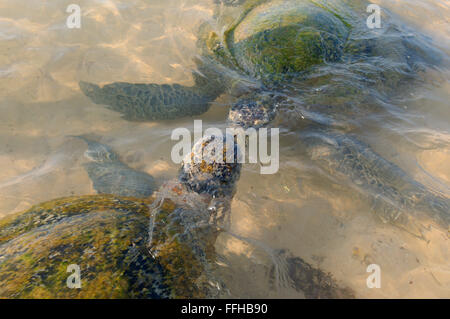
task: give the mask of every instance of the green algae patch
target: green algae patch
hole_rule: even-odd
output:
[[[348,26],[334,13],[310,2],[304,1],[271,1],[262,4],[245,13],[238,23],[225,32],[225,40],[226,46],[235,60],[239,68],[251,76],[261,80],[266,84],[272,85],[307,71],[316,65],[328,62],[334,62],[341,59],[344,45],[350,31]],[[222,62],[224,53],[217,53],[218,60]]]
[[[164,292],[164,287],[160,284],[162,274],[160,267],[146,251],[148,227],[149,209],[152,199],[145,200],[130,198],[122,198],[111,195],[95,195],[60,199],[40,204],[21,214],[2,220],[0,227],[1,238],[0,251],[0,297],[5,298],[107,298],[152,297],[155,291]],[[67,280],[71,273],[66,270],[70,264],[80,265],[81,273],[81,288],[68,288]],[[137,289],[144,283],[148,290]],[[144,278],[138,283],[135,278]]]
[[[120,197],[113,195],[87,195],[85,196],[79,196],[57,199],[40,204],[34,206],[27,211],[9,216],[0,220],[0,245],[10,239],[18,236],[34,228],[59,221],[63,218],[79,214],[91,213],[94,210],[104,210],[108,209],[121,210],[132,210],[137,213],[142,214],[148,217],[150,215],[148,207],[153,201],[151,198],[147,199],[138,199],[134,198]]]

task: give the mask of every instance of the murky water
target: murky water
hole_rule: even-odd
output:
[[[193,118],[155,122],[129,122],[103,106],[94,104],[79,91],[78,82],[83,79],[95,83],[126,82],[193,84],[191,72],[196,51],[196,32],[199,25],[213,16],[212,0],[116,0],[76,1],[82,9],[82,29],[67,29],[65,8],[72,2],[50,1],[2,0],[0,7],[0,216],[22,211],[40,202],[60,197],[96,193],[83,167],[86,145],[69,135],[91,134],[112,147],[129,166],[153,175],[159,184],[177,175],[178,166],[171,161],[170,154],[173,143],[170,139],[172,129],[179,127],[193,128]],[[450,297],[450,250],[448,230],[433,226],[422,220],[425,239],[420,239],[398,227],[384,223],[373,213],[370,203],[344,184],[317,170],[312,163],[304,160],[302,149],[293,130],[286,128],[280,137],[280,171],[273,175],[259,175],[259,165],[245,164],[233,201],[230,232],[221,236],[216,245],[228,266],[222,273],[231,297],[303,297],[302,293],[288,287],[269,283],[270,251],[284,249],[332,275],[339,283],[352,289],[358,297]],[[449,70],[443,67],[424,72],[422,85],[399,96],[382,116],[359,123],[355,133],[386,159],[398,165],[418,181],[443,196],[450,197],[450,93]],[[444,0],[374,1],[397,15],[396,19],[429,36],[434,46],[450,55],[450,3]],[[210,126],[224,128],[231,97],[222,95],[207,113],[198,117]],[[374,263],[380,265],[382,272],[382,288],[367,289],[367,266]]]

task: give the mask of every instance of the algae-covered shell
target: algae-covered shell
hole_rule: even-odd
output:
[[[312,2],[299,0],[293,1],[274,0],[258,5],[248,11],[239,22],[232,26],[226,33],[225,42],[239,67],[252,76],[263,80],[276,81],[287,75],[304,71],[315,65],[328,61],[330,62],[340,60],[344,44],[349,32],[349,25],[335,13],[323,7]]]
[[[150,214],[149,206],[155,200],[118,197],[113,195],[90,195],[60,199],[38,205],[25,212],[0,221],[0,298],[154,298],[203,297],[201,289],[193,289],[201,268],[192,252],[180,242],[172,241],[170,245],[162,246],[160,256],[152,256],[147,247],[149,239],[148,222]],[[70,275],[68,268],[72,264],[80,266],[81,288],[69,288],[67,281]],[[176,212],[176,205],[169,199],[159,205],[159,219]]]

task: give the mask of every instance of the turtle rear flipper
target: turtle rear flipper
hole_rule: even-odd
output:
[[[91,161],[83,164],[93,184],[94,189],[100,194],[111,194],[121,196],[141,198],[145,198],[151,195],[155,189],[155,182],[152,176],[144,172],[138,171],[121,162],[119,158],[110,147],[90,139],[85,136],[72,136],[81,139],[89,145],[84,155]]]
[[[211,102],[215,100],[219,94],[208,94],[203,91],[201,87],[196,86],[190,87],[174,84],[170,85],[166,84],[137,84],[121,82],[112,83],[101,87],[91,83],[81,81],[79,84],[81,91],[96,104],[105,104],[109,108],[122,114],[125,119],[138,121],[147,120],[159,120],[174,119],[189,116],[200,115],[208,110]]]
[[[422,197],[417,203],[417,208],[425,210],[430,212],[433,216],[439,223],[445,227],[449,227],[450,223],[450,199],[444,197],[438,194],[435,194],[431,192],[423,192]]]
[[[422,237],[420,225],[415,221],[416,217],[410,213],[422,212],[431,217],[434,222],[446,229],[450,226],[450,199],[433,193],[395,164],[385,159],[375,152],[367,145],[350,135],[326,130],[317,130],[304,135],[308,153],[315,162],[319,164],[322,169],[332,176],[339,175],[348,177],[350,184],[364,194],[368,194],[372,202],[372,208],[383,221],[392,223],[403,228],[407,228],[413,234]]]
[[[293,256],[290,252],[282,251],[281,253],[286,260],[288,273],[291,279],[293,287],[298,291],[302,291],[307,299],[352,299],[356,297],[353,290],[341,284],[333,277],[331,273],[324,271],[309,264],[304,260],[302,258]]]
[[[325,298],[329,299],[344,298],[354,298],[354,292],[349,288],[344,286],[339,282],[330,274],[314,266],[309,264],[301,258],[293,255],[291,251],[283,249],[274,249],[262,242],[256,239],[244,237],[227,230],[226,233],[236,239],[250,246],[253,253],[261,253],[269,258],[269,281],[272,289],[277,290],[285,288],[293,288],[297,291],[303,293],[304,297],[309,299],[314,298]],[[259,260],[259,257],[255,259]]]

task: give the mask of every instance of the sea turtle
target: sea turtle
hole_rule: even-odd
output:
[[[213,157],[208,161],[220,139],[212,136],[199,140],[194,149],[204,156],[206,162],[194,163],[187,157],[181,169],[179,179],[167,182],[154,194],[145,198],[137,198],[142,195],[140,188],[125,182],[122,187],[131,186],[126,196],[107,194],[80,196],[58,199],[35,206],[23,213],[3,219],[0,223],[0,297],[17,298],[39,297],[76,298],[125,298],[203,297],[208,295],[207,266],[214,256],[214,245],[222,218],[226,217],[227,202],[233,196],[234,186],[240,175],[240,163],[215,163]],[[117,161],[117,156],[108,146],[84,138],[88,143],[87,155],[98,166],[86,168],[91,171],[110,172],[112,177],[119,164],[112,168],[110,160]],[[81,266],[82,289],[71,289],[66,286],[67,268],[71,263]],[[105,182],[101,174],[91,174],[94,184],[99,181]],[[135,181],[135,172],[130,169],[122,175]],[[113,178],[106,181],[114,184],[118,180]],[[138,180],[143,185],[147,185],[145,178]]]
[[[401,212],[412,209],[425,210],[447,229],[450,222],[450,204],[448,198],[435,194],[409,176],[398,166],[384,159],[356,137],[348,132],[355,124],[354,118],[385,112],[386,101],[399,90],[417,80],[422,70],[440,63],[445,56],[423,37],[391,23],[386,12],[382,18],[382,28],[371,30],[366,23],[368,2],[361,0],[249,0],[245,1],[218,1],[221,5],[215,16],[215,22],[202,24],[199,33],[199,55],[194,76],[195,84],[191,87],[176,85],[114,83],[102,87],[86,82],[79,83],[82,91],[96,103],[105,104],[132,120],[145,120],[166,119],[204,113],[211,102],[226,91],[238,99],[231,107],[228,118],[229,125],[239,128],[257,128],[268,124],[283,111],[285,115],[292,111],[300,128],[297,132],[310,158],[325,171],[332,175],[343,175],[363,194],[368,194],[375,210],[386,221],[409,225],[409,217]]]
[[[101,87],[85,81],[79,82],[82,92],[95,103],[102,104],[121,113],[128,120],[147,120],[170,119],[203,114],[220,94],[227,92],[238,97],[249,92],[277,92],[292,80],[306,80],[312,68],[325,64],[338,68],[340,63],[355,63],[355,73],[363,73],[367,81],[371,81],[372,85],[381,85],[385,88],[398,88],[399,83],[406,78],[411,68],[416,68],[422,61],[439,61],[439,54],[422,43],[420,39],[410,35],[383,20],[384,28],[373,32],[365,24],[367,2],[363,0],[246,0],[242,1],[218,1],[225,6],[220,6],[215,15],[215,20],[203,23],[198,30],[198,55],[195,59],[197,67],[193,72],[194,85],[190,87],[177,84],[142,84],[118,82]],[[327,81],[338,74],[329,70],[328,78],[319,80]],[[373,68],[373,64],[379,64],[379,69]],[[349,94],[356,94],[353,89]],[[341,91],[348,89],[340,87]]]
[[[187,155],[180,170],[179,178],[165,183],[151,196],[140,198],[142,188],[149,185],[146,173],[142,178],[135,179],[137,172],[119,162],[118,156],[107,146],[82,136],[88,144],[87,156],[96,166],[85,166],[94,183],[104,186],[99,189],[123,192],[117,188],[106,188],[105,182],[114,184],[128,179],[137,183],[122,182],[122,187],[130,187],[126,196],[107,194],[76,196],[54,200],[37,205],[26,211],[0,220],[0,298],[184,298],[217,297],[221,291],[220,280],[215,278],[212,271],[215,264],[215,240],[227,223],[230,200],[234,193],[234,186],[240,175],[240,165],[237,160],[239,150],[236,144],[222,137],[206,136],[195,144],[191,154]],[[287,255],[288,269],[293,287],[304,292],[306,297],[352,297],[353,293],[348,289],[339,287],[330,275],[309,265],[300,258]],[[216,160],[216,154],[224,154],[228,147],[234,148],[236,156],[233,161],[224,163]],[[81,286],[76,287],[70,272],[77,267],[81,272]],[[117,168],[121,173],[115,174]]]

